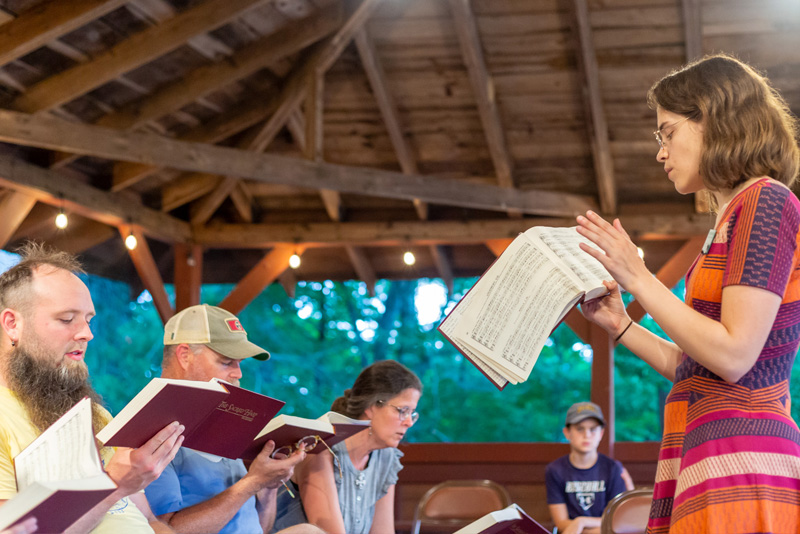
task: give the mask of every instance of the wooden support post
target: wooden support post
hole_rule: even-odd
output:
[[[590,331],[590,340],[593,352],[590,400],[600,406],[605,416],[606,421],[605,434],[598,448],[600,452],[613,458],[615,438],[614,383],[614,342],[605,331],[595,324],[591,322]]]
[[[203,251],[201,246],[194,244],[176,243],[174,251],[174,264],[175,308],[177,312],[194,305],[200,304],[200,294],[202,282],[202,271]]]

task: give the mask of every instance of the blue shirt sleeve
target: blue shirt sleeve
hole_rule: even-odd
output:
[[[547,498],[548,505],[555,504],[566,504],[566,497],[564,491],[564,482],[559,475],[558,471],[555,467],[555,461],[547,465],[545,475]]]
[[[184,507],[179,480],[173,462],[170,462],[159,477],[145,488],[145,494],[154,515],[159,516],[168,513],[176,512]]]
[[[611,476],[609,482],[609,488],[607,492],[607,501],[609,501],[627,489],[624,481],[622,477],[623,466],[619,461],[615,461]]]

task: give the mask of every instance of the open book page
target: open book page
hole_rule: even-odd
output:
[[[454,335],[456,325],[459,323],[463,311],[469,307],[472,296],[470,291],[464,297],[440,324],[439,331],[448,338],[449,341],[467,358],[492,382],[501,390],[509,383],[509,379],[505,377],[499,372],[484,361],[480,355],[472,350],[469,346],[459,341]]]
[[[582,296],[583,292],[569,276],[546,254],[529,240],[516,238],[499,258],[470,291],[472,302],[463,310],[461,319],[455,326],[452,337],[510,373],[520,382],[527,379],[549,334],[558,321]]]
[[[331,423],[327,420],[303,418],[298,416],[285,415],[281,415],[272,419],[258,435],[257,439],[261,438],[272,432],[276,432],[280,427],[289,426],[302,429],[307,433],[304,435],[315,434],[334,434],[334,429]],[[283,445],[276,443],[276,446]]]
[[[14,459],[18,490],[22,491],[35,482],[46,482],[88,478],[104,474],[92,429],[92,405],[90,399],[84,398],[45,431],[18,455]]]
[[[601,263],[587,253],[580,249],[579,244],[583,243],[596,249],[599,248],[578,233],[575,227],[564,228],[554,227],[532,227],[522,234],[535,242],[538,241],[546,245],[545,252],[552,252],[554,261],[563,263],[565,269],[586,294],[586,301],[604,295],[607,291],[602,283],[603,279],[609,281],[613,279]]]
[[[552,534],[529,516],[516,504],[512,504],[506,508],[493,512],[491,512],[463,528],[455,532],[455,534]]]
[[[521,515],[515,506],[513,505],[508,507],[488,514],[484,516],[455,532],[455,534],[479,534],[483,532],[488,528],[502,522],[520,519]]]

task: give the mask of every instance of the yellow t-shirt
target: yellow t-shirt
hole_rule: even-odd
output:
[[[9,388],[0,387],[0,500],[9,500],[17,494],[16,481],[13,463],[13,458],[32,442],[40,433],[30,420],[24,407]],[[91,533],[98,534],[116,534],[121,533],[140,534],[152,534],[153,531],[145,517],[132,501],[126,497],[117,502],[106,514],[103,520]],[[110,460],[114,453],[114,448],[105,447],[100,450],[104,465]],[[109,422],[112,416],[106,412]]]

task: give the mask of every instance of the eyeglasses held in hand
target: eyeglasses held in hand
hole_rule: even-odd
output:
[[[377,403],[379,405],[385,405],[394,408],[397,412],[401,423],[410,417],[412,425],[420,418],[418,412],[414,411],[410,408],[406,406],[404,407],[399,407],[382,400],[378,400]]]
[[[309,435],[302,438],[295,443],[281,447],[273,451],[271,457],[278,460],[288,458],[296,450],[302,449],[306,452],[310,452],[321,442],[335,458],[337,462],[333,462],[337,465],[340,475],[340,479],[343,478],[342,468],[335,453],[319,435]],[[292,498],[295,496],[284,482],[284,485]]]

